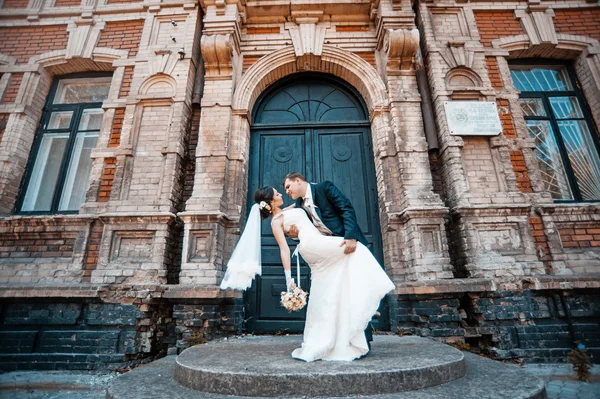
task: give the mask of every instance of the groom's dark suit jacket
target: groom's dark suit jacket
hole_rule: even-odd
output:
[[[368,247],[368,243],[358,224],[353,206],[348,199],[331,181],[325,181],[317,184],[310,183],[311,190],[316,213],[329,230],[331,230],[334,236],[344,237],[346,239],[354,239]],[[303,202],[303,197],[296,200],[296,208],[302,208]],[[310,213],[308,217],[312,220]]]

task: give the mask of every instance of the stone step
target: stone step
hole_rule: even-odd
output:
[[[439,343],[433,340],[419,337],[376,336],[371,352],[366,358],[352,362],[337,362],[319,361],[308,363],[291,358],[291,352],[302,345],[302,335],[291,336],[258,336],[233,339],[195,346],[186,350],[177,357],[174,377],[180,384],[198,391],[229,395],[239,395],[261,397],[286,397],[302,392],[308,396],[341,396],[359,393],[365,395],[398,392],[425,388],[446,383],[465,376],[464,354],[453,347]]]
[[[290,359],[289,354],[300,342],[300,337],[249,337],[216,342],[190,348],[178,357],[170,356],[139,367],[113,380],[107,392],[108,399],[145,399],[149,398],[190,399],[221,399],[250,398],[249,393],[266,392],[271,395],[275,392],[291,392],[277,395],[285,398],[304,397],[324,398],[331,397],[357,397],[379,399],[459,399],[485,399],[546,398],[544,384],[540,378],[529,374],[517,366],[492,360],[466,352],[461,352],[432,340],[416,337],[375,336],[371,354],[365,358],[351,363],[331,362],[306,363]],[[244,382],[240,375],[244,375],[251,381],[259,383],[257,387],[233,396],[196,390],[183,385],[175,379],[181,380],[198,374],[203,382],[210,375],[221,382],[208,387],[221,389],[235,380],[238,388],[251,385]],[[436,381],[448,381],[442,384],[404,392],[391,392],[395,389]],[[380,383],[392,384],[393,389],[386,385],[378,385],[380,392],[373,392],[374,384],[365,380],[367,374]],[[316,381],[320,383],[334,383],[339,390],[317,387]],[[307,384],[290,389],[288,382],[302,380]],[[217,367],[208,374],[205,361]],[[353,379],[362,380],[366,384],[357,388]],[[278,386],[265,387],[267,381]],[[314,375],[316,379],[310,382],[310,375]],[[385,377],[395,374],[395,379]],[[325,394],[314,394],[325,391],[330,392]],[[346,386],[354,386],[353,391]]]

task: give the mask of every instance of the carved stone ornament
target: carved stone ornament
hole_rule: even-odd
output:
[[[472,69],[475,56],[475,50],[465,47],[465,42],[452,42],[452,41],[448,43],[448,49],[441,51],[440,55],[441,55],[451,69],[458,67],[464,67]]]
[[[310,54],[321,57],[326,30],[330,27],[329,22],[324,22],[318,23],[318,18],[296,18],[296,23],[290,22],[285,24],[285,29],[289,30],[296,56],[299,57]]]
[[[419,48],[419,33],[418,29],[407,30],[403,29],[388,29],[385,36],[382,50],[387,57],[386,68],[387,72],[400,71],[405,71],[413,69],[413,65],[415,61],[415,56]]]
[[[233,49],[230,34],[216,34],[214,35],[204,35],[201,39],[201,49],[206,75],[231,75],[233,70],[232,61],[232,51]]]
[[[517,19],[520,19],[523,27],[529,37],[530,43],[532,45],[547,44],[557,44],[558,40],[553,22],[554,12],[553,10],[542,6],[531,6],[526,10],[515,10],[514,14]]]
[[[104,22],[96,23],[92,18],[81,18],[76,20],[68,26],[69,37],[66,52],[66,57],[67,59],[79,57],[82,58],[91,58],[95,47],[99,39],[100,33],[105,26]]]
[[[155,56],[150,59],[148,63],[149,71],[150,76],[160,73],[171,75],[176,65],[179,58],[178,55],[169,50],[160,49],[162,50],[155,50]]]

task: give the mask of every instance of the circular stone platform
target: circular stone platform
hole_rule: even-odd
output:
[[[291,358],[290,353],[302,344],[302,336],[287,336],[283,337],[259,336],[225,340],[192,347],[181,353],[176,359],[175,378],[180,384],[198,391],[229,395],[274,397],[296,395],[300,392],[307,396],[333,396],[381,394],[421,389],[446,383],[465,376],[464,354],[456,349],[432,340],[418,337],[376,336],[370,354],[365,358],[351,362],[333,362],[319,361],[308,363]]]

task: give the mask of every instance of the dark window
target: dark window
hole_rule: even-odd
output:
[[[535,140],[537,160],[545,187],[556,201],[600,201],[600,161],[597,137],[584,97],[578,87],[572,70],[564,65],[547,65],[511,64],[511,75],[515,88],[521,91],[519,101],[526,120],[529,135]]]
[[[21,213],[75,213],[84,202],[92,164],[91,151],[95,147],[103,115],[102,103],[107,97],[111,80],[111,76],[97,76],[56,79],[52,86],[34,145],[23,187],[19,209]]]

